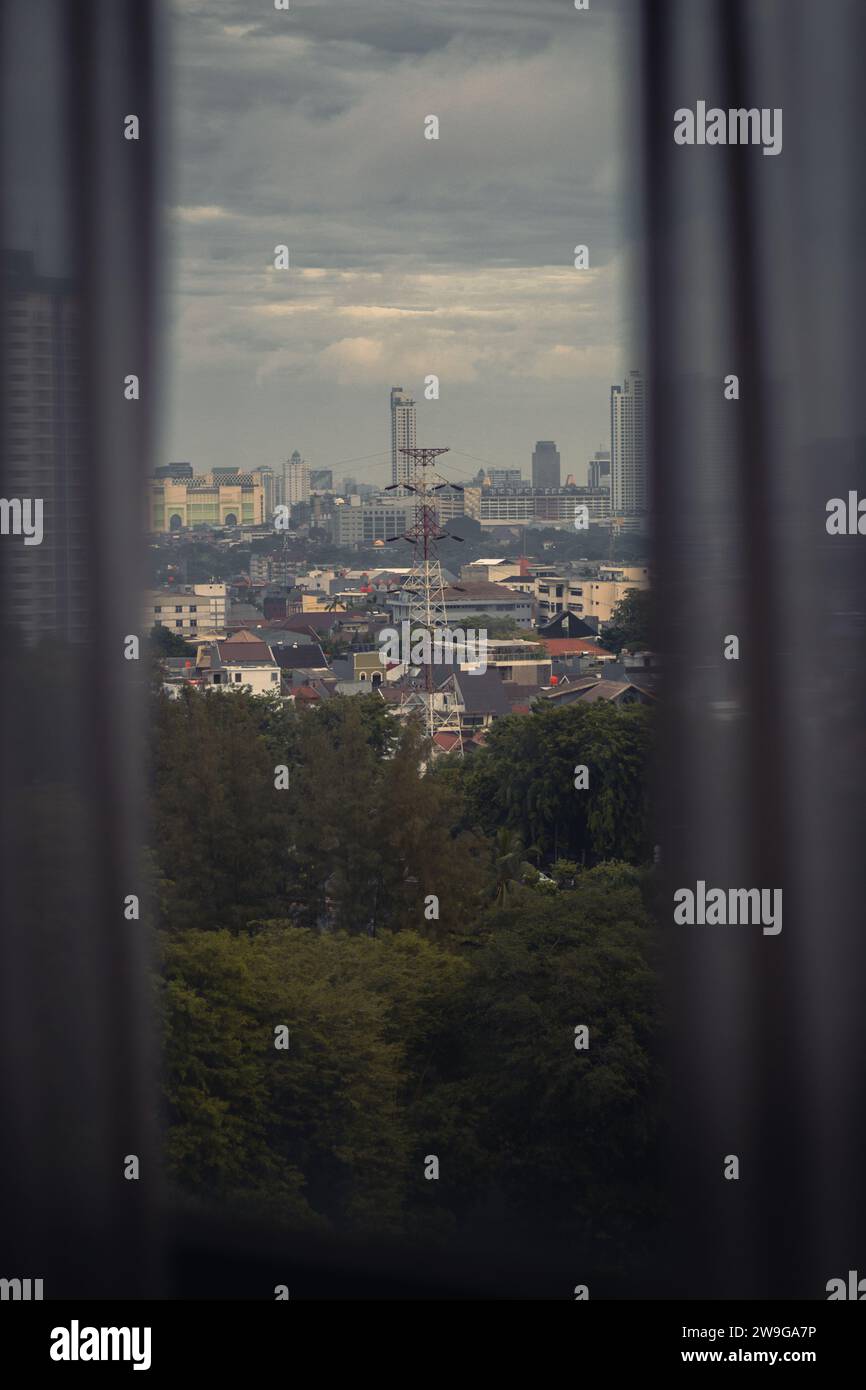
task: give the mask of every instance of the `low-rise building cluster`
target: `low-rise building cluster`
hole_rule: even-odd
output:
[[[384,638],[409,625],[410,603],[406,568],[313,567],[268,579],[263,566],[250,563],[249,572],[224,583],[171,583],[147,593],[145,620],[149,630],[164,628],[188,648],[161,657],[164,689],[174,697],[187,685],[203,691],[242,691],[311,706],[335,698],[374,695],[398,718],[407,716],[413,692],[428,691],[428,672],[405,652],[393,659]],[[463,565],[458,573],[443,572],[449,629],[462,629],[470,619],[485,635],[483,664],[461,652],[431,666],[434,707],[450,715],[448,729],[434,735],[438,754],[477,749],[497,718],[529,714],[538,700],[560,705],[603,700],[619,705],[653,703],[658,666],[651,652],[614,651],[604,637],[615,608],[629,592],[650,586],[646,566],[608,563],[556,566],[529,560],[484,557]]]

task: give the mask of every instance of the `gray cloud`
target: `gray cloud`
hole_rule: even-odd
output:
[[[286,13],[235,0],[175,0],[175,157],[168,215],[173,270],[171,411],[165,449],[203,468],[225,462],[271,463],[296,444],[318,465],[387,447],[387,391],[396,381],[420,393],[427,371],[440,375],[443,395],[430,420],[460,448],[525,466],[534,438],[557,437],[566,469],[582,478],[586,457],[605,440],[608,385],[629,363],[623,338],[623,164],[619,147],[623,19],[606,5],[578,15],[558,0],[457,0],[300,4]],[[273,247],[282,242],[291,248],[292,270],[273,271]],[[572,269],[575,243],[590,245],[591,272]],[[440,118],[440,141],[422,138],[427,114]]]

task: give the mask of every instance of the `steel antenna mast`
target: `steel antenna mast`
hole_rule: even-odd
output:
[[[435,632],[448,628],[445,587],[436,543],[450,534],[440,528],[435,502],[435,492],[447,488],[463,491],[460,485],[449,482],[433,472],[432,467],[436,458],[449,451],[447,447],[401,447],[400,452],[412,462],[411,476],[406,482],[391,485],[387,490],[405,489],[414,496],[414,517],[412,526],[401,536],[392,539],[410,542],[413,547],[412,565],[401,591],[407,598],[410,635],[421,632],[429,634],[431,659]],[[422,687],[404,695],[401,705],[403,711],[422,710],[426,735],[432,740],[437,733],[448,731],[457,734],[456,749],[462,756],[462,732],[455,689],[446,689],[447,681],[437,690],[432,659],[422,665]]]

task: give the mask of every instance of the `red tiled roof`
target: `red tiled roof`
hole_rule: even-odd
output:
[[[433,735],[433,742],[444,751],[449,752],[460,742],[460,737],[456,732],[448,731],[443,731]]]

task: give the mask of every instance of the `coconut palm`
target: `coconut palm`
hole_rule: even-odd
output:
[[[496,832],[493,849],[494,883],[494,897],[496,902],[504,905],[514,885],[522,881],[525,874],[533,872],[533,866],[526,861],[525,856],[527,852],[519,835],[513,830],[507,827],[500,827]]]

